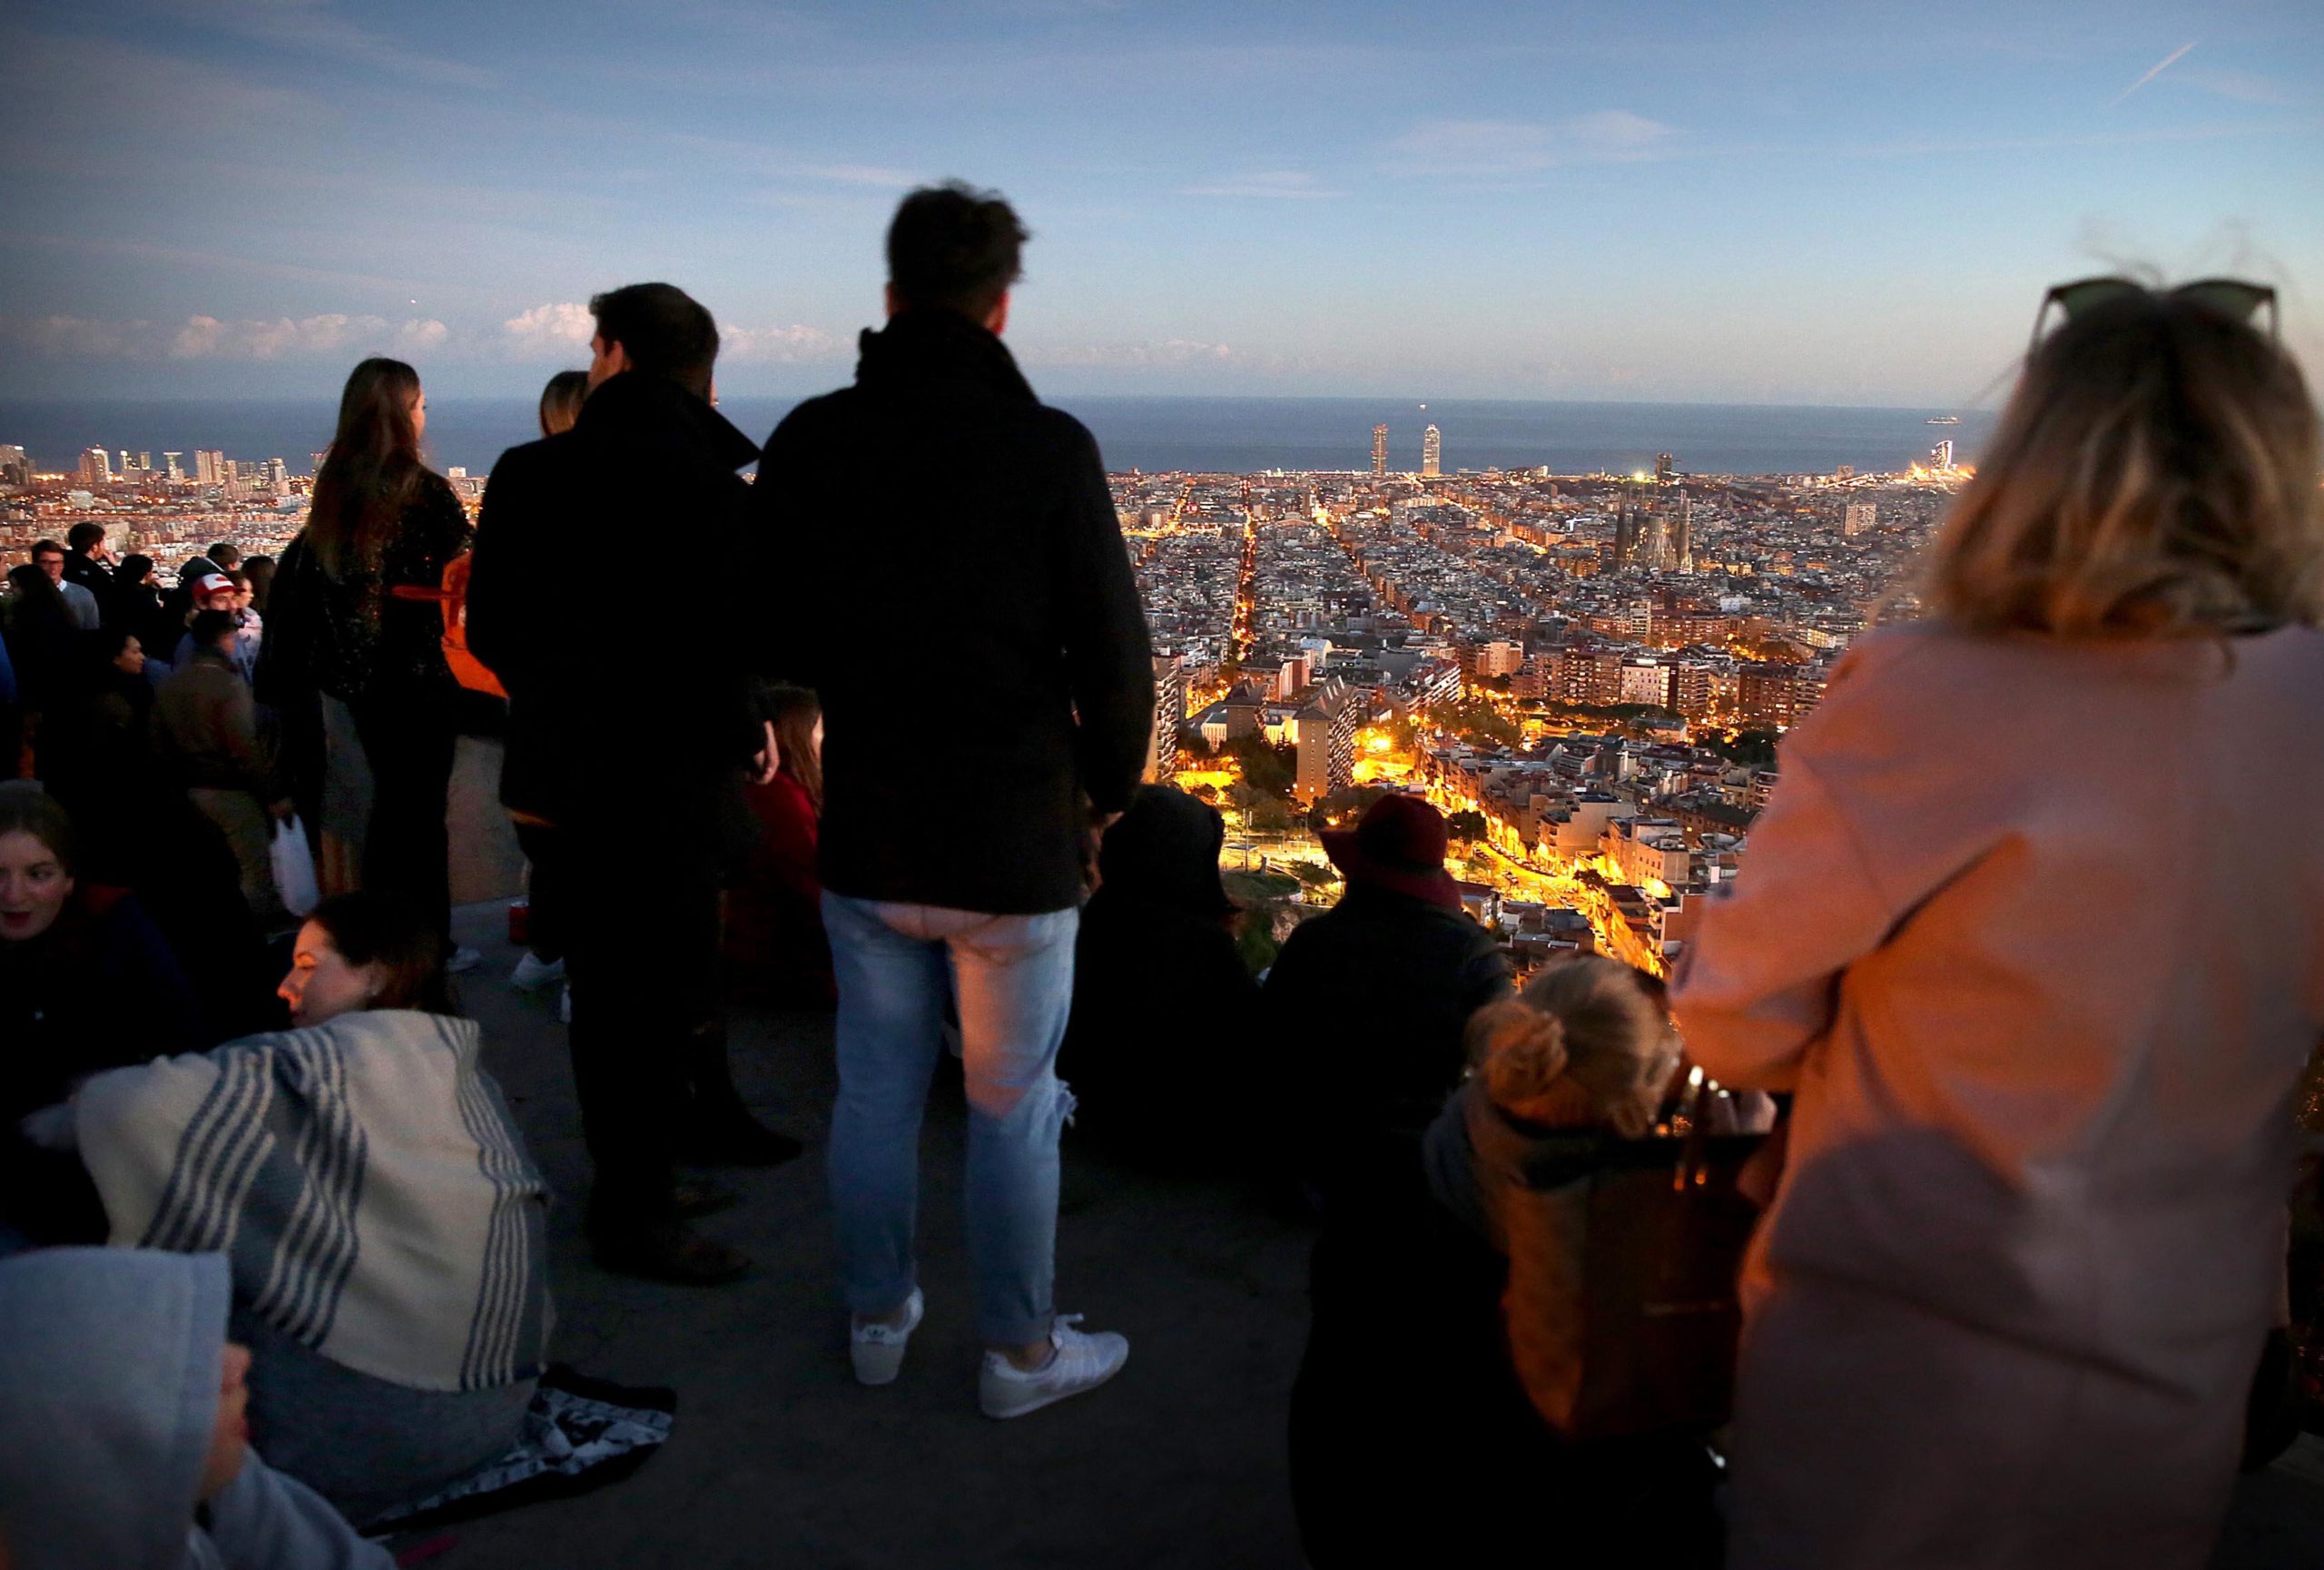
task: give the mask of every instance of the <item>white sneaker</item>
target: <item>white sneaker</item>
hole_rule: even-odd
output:
[[[566,978],[566,962],[561,958],[552,962],[543,962],[528,950],[521,955],[511,974],[511,983],[519,989],[529,992],[541,990]]]
[[[875,1387],[887,1385],[897,1379],[910,1338],[923,1318],[924,1300],[921,1291],[915,1287],[907,1302],[907,1320],[899,1328],[878,1322],[855,1322],[852,1328],[851,1352],[854,1373],[860,1384]]]
[[[1057,1315],[1049,1338],[1054,1353],[1047,1366],[1033,1371],[1019,1370],[1000,1352],[987,1350],[980,1375],[980,1405],[985,1416],[1003,1419],[1020,1416],[1102,1385],[1126,1364],[1128,1348],[1126,1337],[1114,1332],[1085,1333],[1075,1328],[1082,1315]]]
[[[567,1025],[571,1024],[573,1001],[569,982],[561,992],[558,1011],[560,1022]]]
[[[445,963],[445,969],[448,974],[460,974],[471,970],[480,963],[482,956],[478,950],[462,945],[455,948]]]

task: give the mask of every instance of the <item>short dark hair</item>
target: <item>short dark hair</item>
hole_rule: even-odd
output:
[[[189,633],[195,648],[210,648],[237,630],[233,612],[216,609],[204,609],[197,612],[189,622]]]
[[[30,558],[35,562],[44,553],[54,552],[62,556],[67,554],[64,546],[53,538],[42,538],[33,545],[29,553]]]
[[[92,521],[81,521],[74,524],[68,531],[67,543],[74,553],[84,553],[91,546],[102,543],[105,538],[105,530],[103,527]]]
[[[231,568],[241,560],[241,551],[230,540],[222,540],[212,544],[206,553],[209,558],[221,568]]]
[[[711,313],[682,291],[663,281],[627,285],[593,297],[588,303],[599,338],[624,347],[633,369],[673,380],[706,400],[720,339]]]
[[[444,940],[406,899],[379,891],[358,891],[324,899],[306,918],[328,933],[333,948],[352,966],[379,965],[383,985],[369,1006],[379,1009],[413,1009],[438,1014],[458,1013],[445,968]]]
[[[906,306],[950,310],[981,322],[1020,274],[1021,246],[1029,235],[1012,209],[1000,195],[955,181],[913,190],[901,201],[888,232],[886,245],[890,284]]]

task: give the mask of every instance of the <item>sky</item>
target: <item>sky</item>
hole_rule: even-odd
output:
[[[2173,279],[2231,272],[2280,288],[2285,336],[2313,379],[2324,366],[2324,8],[2309,0],[1950,4],[1215,4],[1210,0],[967,0],[959,4],[588,0],[12,0],[0,38],[0,397],[333,397],[348,366],[369,351],[412,360],[435,397],[531,392],[551,370],[586,362],[591,292],[654,277],[687,288],[722,323],[722,390],[792,395],[847,381],[859,329],[878,324],[884,222],[911,184],[954,176],[1005,193],[1033,231],[1007,338],[1044,393],[1414,396],[1965,407],[2000,396],[2050,282],[2138,266]]]

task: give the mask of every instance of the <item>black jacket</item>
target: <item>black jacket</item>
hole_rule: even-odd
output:
[[[1121,811],[1137,783],[1147,750],[1153,700],[1151,648],[1095,440],[1070,415],[1041,406],[996,336],[950,311],[916,310],[863,334],[856,385],[800,405],[770,437],[753,498],[776,574],[770,625],[777,672],[818,690],[826,719],[821,867],[825,887],[846,895],[1012,914],[1068,908],[1081,894],[1079,837],[1088,809]]]
[[[284,550],[271,591],[255,686],[262,702],[285,706],[305,692],[321,691],[352,703],[450,704],[458,689],[442,651],[443,619],[440,607],[432,598],[399,597],[397,589],[415,589],[428,597],[439,591],[445,566],[467,546],[471,530],[458,498],[443,477],[425,471],[377,564],[340,578],[327,571],[305,530]]]
[[[505,451],[493,469],[478,521],[467,601],[468,647],[507,687],[510,709],[501,798],[510,808],[586,832],[625,818],[641,834],[645,854],[680,854],[696,865],[725,861],[748,841],[743,769],[763,744],[754,683],[757,627],[743,587],[758,556],[743,539],[745,485],[735,471],[757,455],[753,443],[703,400],[665,378],[629,371],[594,390],[571,430]],[[672,558],[683,543],[687,554],[723,565],[675,600],[648,583],[645,563]]]
[[[1264,998],[1271,1038],[1282,1054],[1278,1091],[1309,1177],[1329,1194],[1353,1181],[1368,1184],[1388,1161],[1416,1170],[1418,1141],[1466,1068],[1462,1028],[1478,1006],[1509,993],[1510,974],[1491,934],[1460,911],[1373,885],[1355,884],[1334,909],[1299,926],[1285,942],[1267,979]]]

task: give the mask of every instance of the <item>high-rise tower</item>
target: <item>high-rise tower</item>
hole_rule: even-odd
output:
[[[1432,423],[1423,430],[1422,449],[1422,473],[1423,477],[1437,477],[1441,475],[1441,434],[1437,426]]]
[[[1386,473],[1388,448],[1388,426],[1384,423],[1375,425],[1373,430],[1371,456],[1372,472],[1375,477],[1383,476]]]
[[[1671,482],[1675,469],[1675,456],[1668,451],[1657,454],[1655,471],[1655,478],[1658,484],[1667,484]]]

